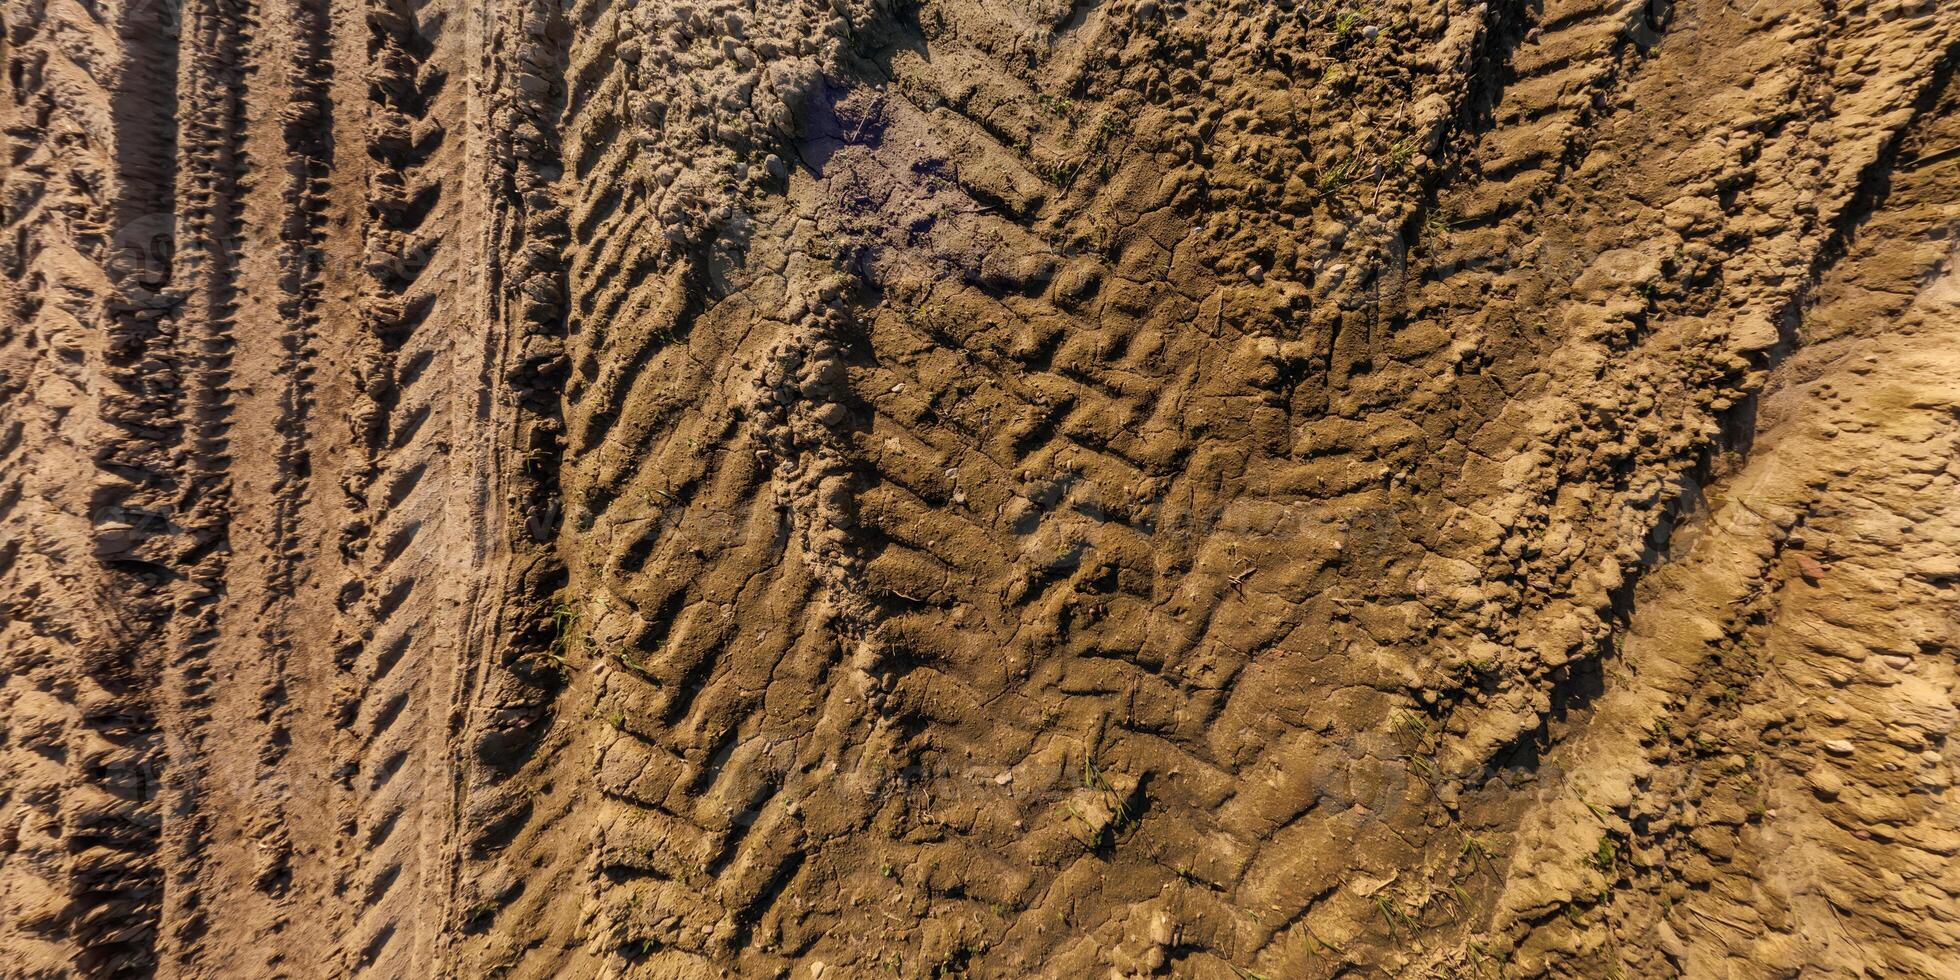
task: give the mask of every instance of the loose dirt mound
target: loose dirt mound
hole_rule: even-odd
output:
[[[1960,717],[1960,84],[1960,6],[1935,0],[566,0],[16,0],[0,11],[0,126],[0,975],[24,977],[1714,976],[1949,977],[1960,971],[1960,825],[1948,739]]]

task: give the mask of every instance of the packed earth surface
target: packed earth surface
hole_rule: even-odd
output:
[[[1904,0],[4,0],[0,30],[0,978],[360,978],[1960,978],[1960,362],[1960,2]]]

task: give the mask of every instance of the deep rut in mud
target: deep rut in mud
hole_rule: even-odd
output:
[[[11,0],[0,33],[0,975],[11,977],[1082,976],[1950,976],[1960,969],[1960,812],[1952,798],[1960,496],[1960,7],[1937,0],[492,0]]]

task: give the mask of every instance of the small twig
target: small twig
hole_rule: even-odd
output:
[[[1912,169],[1926,164],[1944,161],[1955,156],[1960,156],[1960,145],[1955,145],[1923,155],[1912,160],[1898,165],[1898,169]]]

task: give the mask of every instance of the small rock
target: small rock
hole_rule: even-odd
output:
[[[1833,739],[1822,742],[1822,747],[1824,751],[1834,756],[1847,757],[1855,754],[1855,746],[1850,741],[1842,739]]]
[[[998,785],[1003,786],[1009,785],[1013,780],[1013,775],[1011,771],[1003,771],[994,778],[994,782]]]
[[[1806,774],[1806,781],[1816,796],[1825,801],[1837,800],[1843,789],[1843,781],[1834,770],[1828,767],[1820,767]]]

